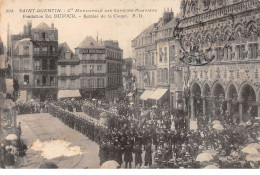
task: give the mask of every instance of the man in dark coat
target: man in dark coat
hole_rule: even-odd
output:
[[[115,160],[115,147],[113,143],[109,143],[108,148],[108,160]]]
[[[117,163],[121,166],[122,164],[122,156],[124,151],[122,147],[121,142],[120,143],[119,141],[117,146],[115,146],[115,159]]]
[[[135,167],[139,166],[140,168],[142,165],[142,150],[141,146],[137,143],[135,147],[134,147],[135,161]]]
[[[99,155],[100,161],[100,165],[101,165],[108,160],[108,150],[107,146],[105,142],[104,142],[100,144]]]
[[[151,144],[149,142],[148,144],[145,148],[145,166],[149,165],[151,168],[152,162],[152,152],[153,152],[151,148]]]
[[[132,168],[132,164],[133,158],[132,154],[133,152],[133,147],[128,140],[127,143],[124,147],[125,151],[124,155],[125,167],[126,169],[128,166],[128,162],[129,164],[129,168]]]

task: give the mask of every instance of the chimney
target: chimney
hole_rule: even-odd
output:
[[[54,29],[54,23],[51,24],[52,29]]]

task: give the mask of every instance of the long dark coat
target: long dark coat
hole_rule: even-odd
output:
[[[107,145],[103,144],[101,144],[100,147],[99,151],[100,165],[101,165],[108,160],[108,150]]]
[[[115,146],[112,144],[108,146],[108,160],[115,160]]]
[[[152,152],[153,152],[150,146],[146,146],[145,149],[145,163],[150,164],[152,164]]]
[[[120,146],[116,146],[115,149],[115,160],[120,166],[122,163],[122,156],[123,152],[124,152],[122,147]]]
[[[134,147],[135,160],[135,164],[142,164],[142,150],[141,146],[138,145]]]
[[[132,152],[133,154],[133,149],[132,145],[128,144],[129,145],[125,145],[124,149],[125,147],[124,160],[126,162],[132,162],[133,161],[133,157]]]

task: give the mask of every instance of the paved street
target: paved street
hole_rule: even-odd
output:
[[[57,164],[61,168],[99,168],[99,163],[98,152],[99,148],[97,144],[91,141],[86,137],[80,133],[68,127],[58,120],[50,115],[45,113],[39,114],[18,115],[17,121],[21,122],[22,130],[22,138],[29,148],[38,138],[40,142],[49,142],[57,140],[62,140],[71,143],[70,147],[78,146],[83,154],[67,157],[67,155],[47,160]],[[24,166],[19,167],[22,168],[38,168],[42,162],[46,161],[47,159],[42,156],[40,151],[36,151],[29,149],[25,157],[27,162]],[[54,155],[57,150],[53,153],[49,153]]]

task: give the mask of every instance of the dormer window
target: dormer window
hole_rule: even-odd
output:
[[[65,59],[71,59],[71,53],[68,51],[66,51],[65,54]]]

